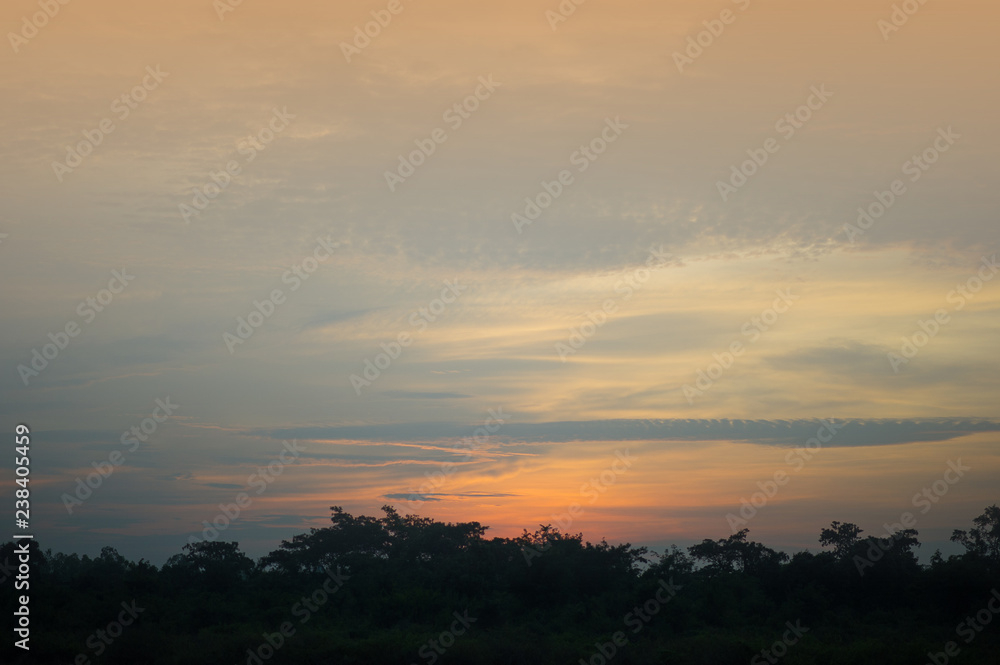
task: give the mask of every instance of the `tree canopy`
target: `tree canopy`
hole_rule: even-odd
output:
[[[0,660],[10,663],[165,663],[455,663],[586,662],[613,646],[619,663],[748,663],[795,628],[800,636],[783,661],[789,663],[921,663],[956,638],[956,624],[981,613],[1000,585],[1000,509],[994,504],[951,538],[966,551],[946,558],[937,552],[926,566],[917,561],[918,532],[906,528],[880,537],[867,535],[855,524],[836,521],[819,531],[818,543],[828,551],[783,554],[751,539],[748,530],[659,553],[629,544],[592,543],[547,524],[512,538],[487,537],[488,528],[477,522],[447,523],[382,507],[382,516],[351,515],[338,506],[331,507],[331,525],[282,541],[275,550],[254,561],[234,541],[191,542],[159,568],[144,560],[133,563],[108,546],[95,557],[43,551],[32,541],[32,620],[36,630],[29,658],[6,642]],[[1000,632],[990,628],[961,646],[963,664],[985,663],[1000,650]],[[0,564],[14,560],[14,542],[0,545]],[[113,625],[126,609],[137,615],[126,627]],[[13,612],[14,594],[6,594],[6,610]]]

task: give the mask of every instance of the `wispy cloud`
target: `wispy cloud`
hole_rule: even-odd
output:
[[[535,423],[509,423],[495,438],[500,441],[555,442],[591,441],[734,441],[777,446],[799,445],[814,435],[821,421],[810,419],[778,420],[723,419],[618,420],[578,421]],[[839,419],[833,419],[841,428],[831,447],[890,445],[927,441],[946,441],[979,432],[1000,431],[1000,420],[983,418],[879,419]],[[276,438],[290,438],[361,441],[424,441],[460,438],[470,434],[470,426],[454,423],[412,423],[408,424],[294,428],[254,432],[255,436],[266,434]]]

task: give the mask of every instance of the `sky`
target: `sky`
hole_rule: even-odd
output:
[[[788,551],[819,550],[818,532],[833,520],[855,522],[873,536],[908,512],[915,514],[925,559],[993,502],[1000,482],[998,211],[997,5],[986,2],[623,1],[470,3],[446,0],[83,2],[9,0],[0,13],[6,45],[0,48],[0,318],[0,428],[31,427],[31,529],[43,547],[94,555],[104,544],[160,564],[194,539],[235,540],[257,557],[294,535],[329,524],[330,506],[372,516],[384,505],[446,521],[480,521],[497,537],[552,523],[588,539],[662,546],[726,537],[745,525],[751,538]],[[5,493],[15,490],[12,460],[1,475]]]

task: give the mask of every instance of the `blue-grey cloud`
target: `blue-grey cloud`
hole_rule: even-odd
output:
[[[514,423],[503,425],[495,438],[506,441],[559,442],[582,441],[738,441],[764,445],[789,446],[802,444],[824,427],[824,421],[808,419],[777,420],[712,419],[628,420],[612,420],[535,423]],[[833,419],[835,435],[827,445],[833,447],[890,445],[926,441],[946,441],[978,432],[1000,431],[1000,420],[968,418],[960,419],[934,418],[927,419]],[[282,438],[337,440],[420,441],[469,437],[475,428],[468,425],[438,422],[358,426],[289,428],[256,433]]]

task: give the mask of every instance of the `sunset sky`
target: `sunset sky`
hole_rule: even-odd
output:
[[[970,0],[813,2],[769,0],[587,1],[354,0],[347,2],[8,0],[0,12],[6,45],[0,48],[0,280],[0,423],[6,433],[25,422],[32,428],[32,528],[43,547],[95,555],[103,544],[162,564],[245,490],[253,500],[220,534],[258,557],[297,533],[329,524],[329,506],[374,515],[383,504],[443,520],[480,521],[501,537],[561,520],[578,503],[565,531],[659,547],[731,535],[730,515],[780,471],[787,480],[747,522],[751,538],[788,551],[818,548],[818,531],[833,520],[854,522],[873,535],[908,511],[916,515],[924,559],[1000,497],[1000,371],[999,187],[997,4]],[[119,463],[84,500],[78,487],[113,455]],[[826,421],[836,432],[807,458],[798,454]],[[293,444],[277,476],[259,475]],[[3,491],[12,492],[13,466],[6,464]],[[913,500],[936,482],[947,491]]]

